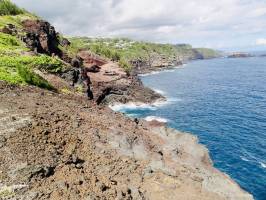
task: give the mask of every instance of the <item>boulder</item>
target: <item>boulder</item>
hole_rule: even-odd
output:
[[[71,65],[76,68],[79,68],[83,66],[83,59],[81,57],[77,56],[71,60]]]
[[[11,24],[7,24],[7,25],[3,27],[0,31],[1,32],[6,34],[15,35],[18,33],[16,28],[15,25]]]
[[[68,39],[64,38],[63,38],[60,43],[63,47],[67,47],[70,46],[71,43]]]
[[[98,65],[94,65],[90,67],[89,67],[87,71],[89,72],[96,73],[100,72],[100,68],[101,69]]]

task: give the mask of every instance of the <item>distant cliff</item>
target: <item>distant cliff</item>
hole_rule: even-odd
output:
[[[157,68],[173,66],[179,65],[189,60],[202,59],[206,59],[213,58],[221,56],[219,52],[215,50],[206,48],[194,48],[188,44],[178,44],[174,45],[170,44],[164,44],[136,41],[130,39],[122,38],[110,39],[112,38],[99,38],[77,37],[73,37],[68,39],[71,41],[71,45],[70,49],[74,52],[76,52],[80,49],[85,49],[95,53],[113,61],[119,62],[121,66],[130,71],[133,68],[143,69],[140,71],[144,71],[148,68],[151,68],[155,70]]]

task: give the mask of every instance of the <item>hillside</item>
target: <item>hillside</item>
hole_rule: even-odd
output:
[[[211,49],[203,48],[194,48],[190,45],[184,44],[177,45],[165,44],[161,44],[145,42],[130,40],[131,39],[119,38],[114,39],[108,38],[98,38],[76,37],[72,37],[68,39],[71,41],[71,45],[70,49],[72,52],[76,52],[80,49],[84,49],[89,50],[95,53],[111,60],[119,62],[121,66],[122,66],[128,70],[134,67],[139,67],[144,68],[143,72],[147,68],[154,68],[155,71],[157,67],[158,68],[179,65],[189,60],[200,59],[207,59],[221,56],[219,52]]]
[[[8,3],[10,1],[2,0],[0,3],[0,58],[0,79],[14,84],[28,84],[35,85],[42,88],[51,89],[55,89],[48,82],[40,76],[34,72],[34,69],[45,70],[52,73],[55,72],[60,72],[64,67],[63,62],[58,58],[43,54],[36,54],[23,42],[23,38],[26,38],[27,31],[23,27],[23,22],[26,20],[35,20],[39,19],[35,16],[22,9],[17,8],[15,5]],[[6,13],[10,13],[13,15],[6,15]],[[11,8],[11,12],[7,11]]]
[[[79,40],[70,42],[49,23],[17,7],[8,0],[0,0],[0,160],[0,199],[50,200],[72,200],[76,199],[105,200],[119,199],[134,200],[152,199],[157,200],[183,199],[212,200],[223,200],[227,199],[246,200],[253,199],[251,195],[242,190],[236,183],[227,176],[213,167],[207,149],[199,144],[195,136],[168,128],[162,123],[156,121],[148,122],[138,119],[131,119],[120,113],[113,112],[106,104],[121,102],[125,103],[129,102],[150,103],[165,98],[149,89],[144,87],[138,77],[130,75],[127,71],[129,62],[133,52],[140,56],[138,50],[121,50],[119,59],[111,59],[102,53],[105,48],[97,47],[99,52],[87,48],[79,49],[89,44]],[[177,47],[154,44],[147,44],[142,52],[152,47],[157,49],[154,53],[173,57]],[[188,52],[196,50],[186,46]],[[93,98],[89,97],[84,94],[93,94]]]

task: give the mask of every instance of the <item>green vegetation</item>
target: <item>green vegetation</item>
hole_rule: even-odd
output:
[[[54,74],[63,70],[64,66],[61,60],[55,57],[45,56],[47,55],[31,56],[23,55],[22,52],[28,51],[23,42],[22,42],[14,36],[8,35],[0,32],[0,80],[4,80],[11,83],[18,84],[28,84],[37,86],[43,88],[50,89],[54,89],[48,82],[38,75],[34,73],[34,69],[44,70]]]
[[[203,55],[203,57],[207,59],[210,58],[217,57],[221,54],[219,52],[212,49],[204,48],[196,48],[197,52],[198,52]]]
[[[131,71],[132,67],[131,63],[134,61],[141,60],[152,66],[152,61],[158,59],[163,63],[165,61],[186,60],[200,57],[205,58],[210,58],[218,56],[218,54],[215,50],[201,48],[195,49],[191,45],[183,44],[176,45],[151,43],[147,42],[134,41],[129,39],[123,38],[112,39],[108,38],[97,38],[77,37],[75,38],[70,38],[71,43],[70,47],[59,47],[63,50],[68,52],[73,57],[77,54],[80,49],[84,49],[116,62],[128,73]],[[45,80],[34,72],[35,69],[44,70],[51,73],[57,73],[62,71],[65,66],[61,60],[57,58],[44,55],[27,55],[28,49],[23,42],[14,36],[0,33],[0,80],[4,80],[16,84],[29,84],[48,89],[53,89],[51,85]],[[2,28],[8,24],[12,24],[16,26],[19,36],[23,36],[25,34],[23,31],[22,22],[27,19],[38,19],[38,17],[24,10],[19,8],[9,0],[0,0],[0,28]]]
[[[0,0],[0,15],[17,15],[25,13],[25,10],[21,9],[18,7],[13,3],[9,0]]]
[[[16,16],[7,15],[1,16],[0,14],[0,28],[2,28],[6,25],[8,24],[12,24],[16,26],[18,28],[22,29],[22,22],[27,19],[37,19],[39,18],[35,16],[28,13],[23,13],[25,14],[14,15]]]
[[[22,31],[22,22],[27,19],[38,19],[38,16],[35,15],[30,13],[23,9],[18,8],[18,7],[9,0],[0,0],[0,28],[2,28],[6,25],[8,24],[12,24]],[[23,34],[22,32],[21,34]]]
[[[18,84],[28,84],[51,90],[53,88],[48,82],[38,75],[34,73],[34,69],[44,69],[49,72],[57,72],[61,71],[63,66],[60,60],[47,56],[43,55],[39,56],[24,56],[20,55],[22,56],[1,56],[0,59],[0,80],[4,80],[11,83]]]
[[[38,87],[50,90],[54,90],[54,89],[47,81],[37,74],[34,73],[30,68],[23,66],[18,65],[17,68],[18,73],[19,75],[25,83],[32,85],[34,85]]]
[[[9,55],[19,55],[22,51],[26,51],[27,49],[23,43],[23,42],[16,38],[16,37],[2,33],[0,33],[0,56]]]
[[[55,89],[47,82],[47,81],[40,76],[34,72],[35,69],[44,70],[51,73],[56,73],[62,71],[64,65],[61,60],[57,58],[44,55],[33,56],[31,55],[26,55],[29,50],[21,40],[14,36],[2,33],[0,33],[0,80],[4,80],[11,83],[16,84],[28,84],[51,90]],[[8,24],[14,24],[18,30],[18,35],[23,35],[22,22],[27,19],[37,19],[38,17],[31,14],[24,10],[19,8],[9,0],[0,0],[0,28],[2,28]]]
[[[65,88],[63,88],[62,90],[61,88],[61,93],[66,94],[67,94],[67,95],[72,93],[69,89]]]
[[[71,46],[68,50],[73,54],[78,52],[81,49],[89,50],[96,54],[100,55],[106,58],[110,59],[119,63],[121,67],[125,68],[126,71],[130,71],[131,66],[130,62],[135,60],[140,59],[147,62],[153,58],[160,58],[168,60],[186,60],[195,58],[200,55],[204,58],[218,57],[218,53],[214,50],[202,48],[198,49],[192,48],[192,46],[187,44],[172,45],[170,44],[161,44],[144,42],[134,41],[129,39],[121,38],[114,39],[106,38],[97,38],[77,37],[69,38],[71,42]]]

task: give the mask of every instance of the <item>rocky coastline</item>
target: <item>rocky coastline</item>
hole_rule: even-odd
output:
[[[59,94],[34,87],[16,86],[10,85],[0,81],[0,135],[1,139],[0,158],[2,162],[0,166],[1,187],[0,191],[1,199],[135,199],[242,199],[252,199],[251,195],[245,192],[233,181],[226,175],[215,169],[212,165],[207,149],[199,144],[195,136],[173,130],[159,124],[138,120],[129,119],[122,114],[114,112],[105,106],[97,106],[83,98]]]
[[[24,28],[18,31],[14,25],[7,25],[1,34],[13,41],[4,45],[18,49],[21,41],[25,43],[23,50],[14,56],[8,51],[3,52],[5,59],[14,59],[14,57],[22,57],[23,63],[19,70],[28,62],[24,61],[32,57],[36,59],[41,55],[46,55],[45,59],[41,61],[41,68],[25,69],[27,81],[22,84],[15,84],[0,80],[0,199],[51,200],[81,199],[88,200],[114,199],[119,200],[140,200],[149,199],[153,200],[176,199],[218,200],[222,199],[243,200],[254,199],[251,195],[244,191],[228,176],[214,168],[207,149],[198,143],[196,136],[168,128],[164,124],[154,120],[149,122],[139,119],[131,119],[120,113],[112,111],[107,105],[118,103],[127,103],[132,102],[151,103],[159,99],[164,100],[165,98],[143,85],[137,74],[155,70],[151,68],[146,71],[137,70],[131,77],[118,63],[92,56],[91,52],[82,50],[76,55],[72,55],[62,47],[70,44],[64,37],[63,40],[49,23],[38,19],[24,21],[20,26]],[[91,71],[86,75],[87,85],[94,95],[94,100],[89,101],[85,96],[83,88],[74,80],[78,71],[83,67]],[[64,67],[51,72],[49,68],[55,65],[59,59]],[[155,69],[166,69],[170,65],[161,65]],[[51,91],[39,88],[48,85]],[[48,59],[54,59],[52,64],[47,65]],[[13,72],[5,71],[10,79]],[[92,65],[91,61],[97,61],[98,66]],[[14,42],[18,46],[12,46]]]

